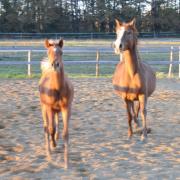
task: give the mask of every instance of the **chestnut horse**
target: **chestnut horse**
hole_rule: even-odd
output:
[[[134,19],[128,23],[123,23],[116,19],[116,32],[117,38],[114,43],[114,47],[115,53],[120,55],[121,59],[117,66],[113,76],[113,86],[116,93],[121,96],[125,103],[127,111],[128,119],[128,135],[129,139],[132,136],[133,132],[131,123],[134,118],[135,127],[139,126],[138,120],[137,120],[139,109],[141,113],[141,115],[143,128],[142,133],[141,140],[144,140],[147,136],[147,131],[148,131],[146,122],[146,118],[147,110],[146,111],[147,101],[148,97],[152,94],[155,89],[156,83],[156,78],[154,73],[150,66],[140,61],[137,50],[137,31],[135,25],[135,19]],[[136,112],[134,107],[136,105]],[[137,100],[137,106],[135,103]]]
[[[50,153],[52,148],[56,147],[56,143],[59,137],[59,114],[61,111],[64,126],[63,129],[63,134],[64,144],[67,148],[68,144],[68,140],[69,136],[68,130],[68,126],[71,113],[71,108],[73,99],[74,89],[72,84],[69,79],[65,76],[62,55],[63,40],[62,39],[57,42],[45,40],[45,46],[47,49],[47,53],[48,57],[47,62],[43,62],[42,67],[43,72],[41,78],[39,82],[40,102],[41,102],[42,115],[44,123],[45,139],[46,143],[45,144],[48,157],[50,157]]]

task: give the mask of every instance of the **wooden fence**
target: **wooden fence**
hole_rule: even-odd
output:
[[[27,65],[27,73],[30,78],[32,74],[31,67],[31,66],[36,64],[39,65],[40,65],[40,61],[34,61],[32,58],[32,53],[35,52],[45,52],[45,50],[0,50],[0,52],[6,53],[6,52],[10,53],[11,52],[23,52],[27,53],[27,61],[5,61],[0,61],[0,66],[7,65],[19,65],[19,64],[23,65]],[[172,77],[172,71],[173,65],[179,65],[179,73],[178,77],[180,78],[180,47],[178,47],[178,59],[175,60],[173,56],[174,52],[174,48],[172,45],[170,49],[169,61],[163,61],[165,60],[157,61],[156,60],[146,61],[146,62],[151,65],[168,65],[169,67],[168,74],[168,78]],[[100,64],[116,64],[119,62],[117,61],[109,61],[101,59],[100,53],[102,53],[98,50],[93,52],[91,53],[96,53],[96,58],[95,60],[91,60],[81,61],[83,60],[76,61],[78,60],[72,61],[66,61],[63,63],[68,64],[94,64],[95,66],[95,73],[97,78],[99,75]],[[70,50],[69,53],[71,52]]]
[[[0,39],[14,39],[18,40],[25,39],[43,39],[47,38],[58,39],[61,37],[62,37],[65,39],[110,39],[115,38],[115,33],[113,32],[108,32],[104,33],[100,32],[88,33],[5,33],[1,32],[0,35]],[[156,37],[163,38],[178,38],[180,37],[180,33],[168,32],[161,32],[157,34],[156,34],[153,32],[139,32],[138,35],[139,37],[144,38],[152,38]]]

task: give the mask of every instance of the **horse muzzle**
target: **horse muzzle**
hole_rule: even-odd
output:
[[[125,49],[123,44],[120,44],[119,47],[120,52],[124,51],[124,49]]]
[[[120,44],[119,47],[119,51],[122,52],[128,50],[128,46],[127,48],[124,44]]]

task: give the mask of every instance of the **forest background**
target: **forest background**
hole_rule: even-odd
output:
[[[51,33],[64,32],[68,33],[99,32],[114,32],[114,19],[118,18],[123,21],[128,21],[135,17],[136,17],[136,25],[139,32],[153,32],[157,34],[161,32],[171,32],[180,33],[180,0],[0,0],[0,33],[18,32],[23,33],[23,32],[38,33]]]

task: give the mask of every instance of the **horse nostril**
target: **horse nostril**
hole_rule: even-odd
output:
[[[122,44],[120,44],[119,46],[120,50],[122,48]]]
[[[58,66],[56,67],[59,67],[59,63],[55,64]]]

